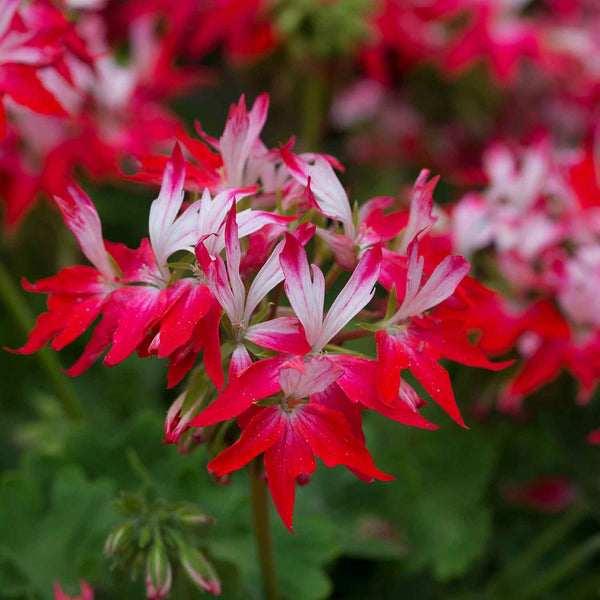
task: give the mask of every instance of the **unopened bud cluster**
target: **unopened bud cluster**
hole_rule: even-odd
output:
[[[113,567],[128,570],[132,579],[144,576],[147,598],[154,600],[169,597],[175,572],[180,570],[202,591],[220,595],[221,589],[216,571],[206,557],[196,546],[192,539],[213,523],[211,517],[193,503],[185,502],[169,503],[162,499],[149,500],[142,494],[123,492],[115,502],[115,508],[124,520],[109,535],[105,544],[105,551],[113,560]]]

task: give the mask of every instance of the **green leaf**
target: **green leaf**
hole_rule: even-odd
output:
[[[15,597],[26,593],[33,598],[53,599],[53,582],[58,581],[63,584],[74,584],[81,578],[92,580],[96,579],[104,565],[102,550],[104,538],[115,519],[110,503],[115,492],[112,484],[105,480],[90,482],[77,467],[64,467],[57,475],[51,487],[48,507],[44,510],[41,496],[34,482],[25,476],[8,474],[3,477],[0,483],[0,578],[4,595]]]

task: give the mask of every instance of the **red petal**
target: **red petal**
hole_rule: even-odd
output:
[[[18,104],[25,106],[35,112],[41,114],[67,116],[67,112],[56,99],[43,85],[36,75],[36,68],[24,65],[3,65],[0,74],[0,88]]]
[[[338,385],[332,384],[324,391],[310,397],[310,402],[320,404],[342,414],[350,426],[352,435],[364,444],[365,438],[362,428],[362,412],[358,405],[350,401]],[[368,483],[373,482],[373,477],[367,475],[351,467],[348,467],[351,472]]]
[[[379,401],[367,407],[378,412],[384,416],[402,424],[414,427],[430,430],[438,429],[438,427],[420,415],[417,411],[410,408],[401,400],[403,399],[397,397],[394,402],[390,404]],[[406,382],[402,382],[406,385]]]
[[[312,474],[316,468],[316,463],[312,450],[304,438],[294,426],[291,417],[284,420],[285,428],[278,440],[265,453],[264,460],[268,483],[275,506],[285,526],[293,533],[293,510],[295,498],[295,481],[299,474]]]
[[[410,328],[410,333],[420,340],[426,342],[430,348],[434,350],[438,356],[470,366],[498,370],[511,366],[515,361],[506,361],[494,363],[489,360],[481,349],[470,343],[462,322],[454,320],[435,321],[434,322],[424,319],[417,323],[413,323]]]
[[[60,350],[80,336],[93,322],[100,313],[105,300],[104,296],[95,296],[87,299],[79,299],[71,305],[71,309],[67,321],[59,335],[52,341],[51,346],[54,350]]]
[[[284,418],[279,408],[269,407],[262,410],[252,418],[243,431],[239,439],[231,446],[222,452],[208,464],[208,470],[218,476],[222,476],[240,468],[273,445],[281,435],[285,428]]]
[[[72,305],[73,299],[67,296],[53,296],[54,305],[49,312],[43,313],[38,317],[34,328],[31,332],[25,345],[19,349],[9,351],[19,354],[30,354],[37,351],[55,336],[60,333],[65,326]]]
[[[350,426],[352,434],[360,441],[364,444],[365,438],[362,428],[362,414],[361,410],[357,404],[351,401],[336,383],[334,383],[321,392],[310,397],[310,402],[320,404],[342,414],[348,422]]]
[[[118,324],[119,315],[118,310],[107,310],[103,318],[95,329],[90,340],[86,346],[84,352],[72,367],[65,372],[71,376],[77,376],[89,368],[108,348],[113,340],[113,336]]]
[[[123,275],[121,281],[129,283],[139,282],[154,283],[161,278],[149,240],[145,238],[142,240],[138,249],[131,249],[120,243],[105,242],[105,246],[107,250],[117,263]]]
[[[6,135],[6,114],[2,98],[0,95],[0,143],[3,142]]]
[[[163,313],[166,302],[166,291],[154,288],[129,286],[120,288],[113,293],[108,301],[119,306],[120,315],[117,328],[113,337],[113,345],[103,362],[108,366],[114,366],[129,356],[142,341],[147,332]]]
[[[198,322],[194,331],[192,341],[197,352],[203,347],[203,360],[207,373],[219,391],[224,386],[224,380],[219,333],[219,329],[222,311],[216,302],[213,302],[208,314]]]
[[[107,293],[109,289],[106,284],[106,280],[98,270],[92,267],[86,266],[66,267],[55,275],[51,277],[43,279],[31,284],[23,279],[23,287],[28,291],[42,293],[54,293],[75,295],[76,294],[90,294]]]
[[[554,379],[558,374],[563,364],[563,345],[560,341],[556,343],[545,343],[536,351],[534,355],[527,360],[521,370],[515,378],[509,390],[509,394],[523,396],[531,393]]]
[[[329,358],[344,368],[344,373],[336,382],[352,402],[359,403],[370,409],[374,410],[395,421],[408,425],[426,429],[438,429],[435,425],[429,422],[417,412],[408,407],[398,396],[392,404],[386,404],[380,400],[376,384],[377,378],[377,363],[372,360],[346,355],[333,355]]]
[[[195,427],[211,425],[238,416],[257,401],[276,393],[280,390],[279,377],[280,367],[287,357],[277,356],[258,361],[239,374],[237,378],[229,382],[218,398],[208,407],[191,421],[190,425]]]
[[[383,401],[389,404],[393,402],[398,395],[400,384],[400,374],[403,369],[407,368],[408,362],[406,355],[401,344],[394,337],[389,335],[383,330],[378,330],[375,336],[377,347],[377,388],[379,395]]]
[[[436,362],[423,354],[409,348],[405,348],[408,353],[410,362],[409,369],[437,404],[441,407],[460,425],[467,428],[462,418],[454,397],[448,372]]]
[[[171,354],[178,348],[188,342],[196,325],[208,312],[212,303],[212,296],[209,289],[206,285],[192,285],[189,280],[185,283],[181,283],[187,287],[160,321],[160,342],[158,350],[158,357],[162,358]]]
[[[368,476],[382,480],[393,480],[394,478],[382,472],[375,467],[373,460],[365,446],[352,435],[349,424],[342,414],[320,404],[312,403],[300,406],[296,411],[293,420],[295,426],[304,437],[317,456],[322,459],[326,466],[331,467],[338,465],[345,465],[356,469]]]
[[[376,385],[377,375],[377,365],[376,361],[348,355],[330,355],[329,358],[344,369],[344,373],[336,382],[352,402],[357,402],[366,406],[370,406],[377,403],[378,399],[378,394]]]
[[[167,388],[170,389],[180,382],[193,366],[199,353],[194,350],[193,346],[190,344],[187,346],[177,349],[170,358],[170,361],[168,365]]]
[[[289,317],[282,317],[251,326],[247,331],[245,338],[265,348],[285,353],[303,355],[310,351],[311,347],[306,340],[302,327],[297,319]]]

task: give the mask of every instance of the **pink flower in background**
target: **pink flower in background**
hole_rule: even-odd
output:
[[[27,22],[28,11],[35,11],[35,3],[30,7],[21,6],[20,0],[1,0],[0,5],[0,94],[5,94],[15,102],[41,114],[66,115],[65,110],[50,91],[44,85],[39,76],[43,69],[52,69],[58,61],[62,53],[60,28],[43,30]],[[4,104],[0,101],[0,143],[4,138],[6,131],[6,117]]]
[[[94,593],[92,589],[84,579],[80,583],[81,591],[81,595],[72,597],[68,596],[63,592],[61,587],[58,582],[54,582],[54,600],[94,600]]]
[[[504,485],[502,492],[503,496],[511,503],[545,513],[554,513],[564,511],[574,504],[579,495],[579,490],[575,484],[565,477],[557,476],[549,476],[540,478],[532,483],[521,485],[511,482]]]
[[[600,334],[597,313],[594,309],[600,282],[600,254],[597,249],[598,229],[597,203],[594,198],[598,188],[594,155],[588,148],[580,151],[568,151],[552,148],[549,138],[525,148],[516,149],[495,145],[484,158],[490,184],[482,193],[466,195],[452,210],[452,232],[456,249],[470,255],[489,247],[499,272],[509,287],[506,300],[491,299],[485,319],[475,315],[482,307],[472,307],[465,316],[470,325],[483,331],[479,344],[487,351],[500,354],[515,346],[524,358],[521,367],[507,384],[498,404],[504,411],[515,412],[520,409],[522,399],[556,378],[563,369],[568,370],[580,384],[577,400],[584,403],[590,398],[600,376],[600,363],[597,359]]]

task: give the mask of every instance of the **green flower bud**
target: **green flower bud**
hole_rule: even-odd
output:
[[[192,503],[181,503],[176,506],[175,517],[181,522],[189,526],[203,526],[212,524],[213,520],[206,512]]]
[[[148,554],[146,566],[146,577],[145,582],[146,586],[147,598],[151,600],[156,600],[167,597],[170,591],[172,580],[172,570],[163,541],[157,538]]]
[[[215,595],[220,595],[221,591],[221,585],[215,570],[202,553],[179,539],[178,545],[179,557],[182,566],[190,580],[203,591],[211,593]]]
[[[132,523],[124,523],[113,530],[106,539],[104,550],[106,554],[112,555],[123,552],[130,543],[133,537],[134,531],[134,527]]]

